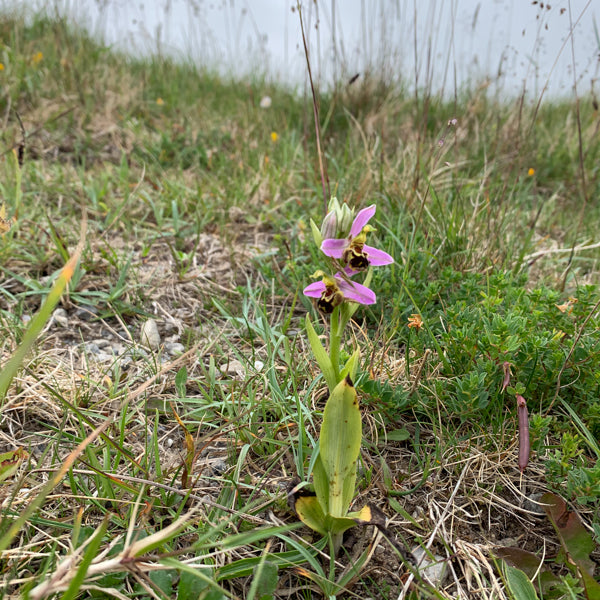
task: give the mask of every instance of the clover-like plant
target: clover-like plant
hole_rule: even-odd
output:
[[[353,384],[360,356],[357,348],[342,367],[340,363],[343,333],[351,318],[360,305],[370,305],[376,303],[376,294],[368,287],[371,277],[370,266],[380,266],[392,263],[393,259],[389,254],[365,244],[367,235],[372,229],[367,223],[375,215],[376,207],[372,205],[359,211],[355,217],[349,207],[333,197],[329,204],[329,210],[320,229],[311,221],[314,240],[327,259],[329,273],[319,269],[314,276],[320,279],[304,288],[304,295],[317,299],[317,308],[330,318],[328,350],[322,344],[308,315],[305,319],[310,344],[330,391],[324,411],[317,451],[313,460],[313,475],[315,495],[302,495],[295,499],[295,509],[300,519],[308,526],[330,539],[334,553],[340,548],[343,532],[359,522],[372,522],[371,508],[367,506],[356,512],[349,512],[355,492],[358,459],[362,436],[362,424],[357,394]],[[363,283],[358,283],[353,277],[364,275]]]

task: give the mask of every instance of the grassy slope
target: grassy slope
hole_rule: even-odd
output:
[[[188,65],[159,60],[133,61],[100,46],[61,23],[38,19],[29,26],[7,17],[0,22],[2,145],[7,149],[0,164],[2,196],[17,225],[0,241],[0,328],[3,361],[22,337],[25,318],[37,309],[49,281],[76,242],[83,208],[89,217],[87,246],[80,271],[63,305],[70,320],[65,331],[56,322],[46,332],[3,406],[2,447],[26,446],[32,454],[30,471],[11,492],[15,511],[28,500],[24,490],[36,486],[88,432],[84,418],[97,425],[111,412],[118,417],[107,442],[88,448],[82,461],[12,545],[21,548],[20,560],[5,562],[4,579],[30,581],[53,571],[82,505],[82,527],[95,528],[103,514],[114,514],[102,546],[122,536],[131,521],[148,532],[159,531],[185,509],[178,487],[186,445],[171,408],[179,412],[200,453],[195,457],[196,497],[207,493],[215,504],[187,538],[165,544],[163,551],[186,546],[205,533],[216,541],[268,521],[266,507],[291,524],[280,486],[304,474],[321,407],[320,387],[299,323],[310,304],[298,295],[319,263],[310,241],[309,218],[320,219],[323,208],[310,105],[306,99],[261,81],[227,81]],[[408,544],[433,529],[426,513],[413,527],[387,495],[427,482],[401,505],[410,513],[435,501],[445,502],[456,483],[466,486],[459,505],[473,513],[501,497],[513,508],[521,526],[502,537],[521,536],[529,550],[542,547],[534,526],[518,511],[522,496],[550,487],[579,502],[578,507],[599,534],[599,451],[597,295],[597,248],[569,250],[594,243],[598,220],[598,114],[588,97],[575,103],[496,103],[478,91],[448,103],[361,80],[320,100],[324,144],[332,193],[356,206],[377,202],[379,242],[398,262],[374,277],[378,306],[362,312],[353,332],[365,358],[359,382],[367,425],[360,495],[374,498],[401,525]],[[98,364],[80,352],[81,343],[116,331],[122,343],[134,349],[142,319],[155,314],[162,331],[194,351],[172,367],[153,354],[135,355],[128,370],[112,362]],[[516,391],[527,398],[531,415],[532,465],[521,481],[516,466]],[[439,552],[457,553],[456,538],[474,543],[491,538],[483,517],[439,542]],[[255,547],[232,544],[233,549],[206,560],[217,566],[260,552],[261,539]],[[101,583],[129,594],[153,583],[121,573]],[[25,126],[26,140],[20,190],[12,148],[23,139],[16,112]],[[131,506],[138,494],[155,508],[136,518]],[[392,575],[379,581],[381,597],[393,596],[397,581]],[[386,432],[404,427],[411,434],[408,442],[386,441]],[[409,315],[420,311],[426,325],[419,333],[406,327]],[[222,585],[238,595],[251,594],[245,579]],[[511,363],[511,389],[501,393],[505,361]],[[179,583],[156,576],[152,581],[167,590]],[[82,306],[96,315],[90,322],[77,313]],[[267,111],[258,106],[264,94],[274,101]],[[457,573],[442,594],[456,593]],[[141,486],[146,479],[166,485],[167,489]],[[497,523],[512,517],[495,506]],[[581,420],[573,423],[567,404]],[[155,375],[149,388],[138,387]]]

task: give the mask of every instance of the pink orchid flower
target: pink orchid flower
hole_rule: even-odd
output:
[[[339,272],[333,277],[323,276],[322,280],[313,283],[307,286],[304,290],[305,295],[311,297],[318,298],[317,307],[325,313],[330,314],[334,308],[346,301],[350,301],[365,305],[374,304],[376,301],[376,295],[372,290],[365,286],[355,282],[343,278]]]
[[[325,255],[342,261],[344,265],[348,265],[353,271],[365,271],[370,265],[375,266],[387,265],[394,262],[393,258],[387,253],[365,244],[367,234],[370,229],[367,225],[368,221],[373,217],[376,211],[376,205],[374,204],[359,211],[352,224],[348,237],[340,239],[331,238],[323,240],[321,248]]]

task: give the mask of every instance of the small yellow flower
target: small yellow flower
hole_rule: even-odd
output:
[[[272,142],[277,142],[279,137],[277,133],[274,130],[270,135]]]
[[[535,169],[533,168],[529,168],[528,171],[528,176],[532,177],[535,173]]]
[[[43,53],[40,51],[33,55],[32,60],[32,64],[35,65],[39,64],[42,61],[43,57]]]
[[[160,106],[164,105],[164,100],[160,97],[159,96],[156,100],[156,104]]]
[[[410,328],[414,328],[418,331],[420,330],[423,325],[423,323],[421,315],[417,313],[413,313],[415,314],[411,314],[408,320],[408,327]]]
[[[3,71],[5,68],[3,63],[0,63],[0,71]]]

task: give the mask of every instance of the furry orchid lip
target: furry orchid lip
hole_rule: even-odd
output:
[[[350,301],[365,305],[374,304],[376,301],[376,296],[374,292],[364,285],[349,280],[342,277],[340,272],[332,277],[324,276],[321,280],[308,285],[303,292],[306,296],[318,298],[318,305],[321,310],[328,314],[332,312],[335,307],[340,305],[344,301]]]

